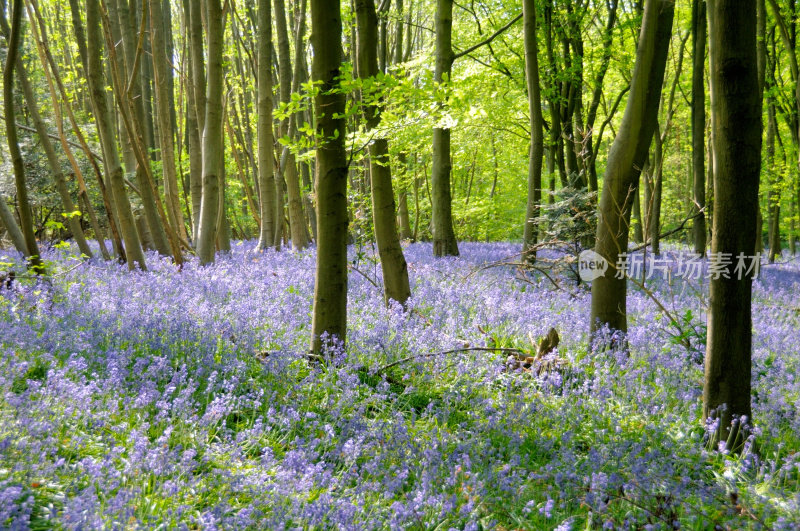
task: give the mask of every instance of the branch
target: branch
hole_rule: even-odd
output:
[[[470,47],[465,50],[455,54],[453,57],[454,62],[457,59],[466,55],[485,45],[490,43],[497,37],[508,29],[516,22],[522,18],[522,12],[514,18],[505,25],[499,29],[493,34],[486,39]]]
[[[412,355],[383,366],[378,369],[375,374],[380,374],[393,367],[414,359],[436,357],[442,355],[472,351],[489,352],[505,352],[521,356],[529,357],[524,351],[514,348],[488,347],[466,347],[443,351]]]
[[[705,213],[705,207],[698,212],[686,218],[675,228],[659,235],[659,239],[663,239],[684,229],[687,222],[696,218]],[[650,245],[650,242],[647,242],[639,246],[629,250],[628,252],[636,252],[642,250],[646,248]]]
[[[30,132],[37,133],[36,129],[20,123],[16,123],[17,128]],[[104,162],[102,157],[98,154],[92,151],[90,151],[92,157],[101,162]],[[74,147],[83,149],[81,145],[67,139],[67,143]],[[60,140],[59,136],[48,132],[47,136],[54,140]],[[4,116],[0,115],[0,119],[5,120]]]

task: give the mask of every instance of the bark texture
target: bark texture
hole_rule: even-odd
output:
[[[597,278],[592,285],[591,328],[593,332],[604,326],[623,332],[627,332],[626,300],[627,278],[617,278],[617,266],[621,254],[627,252],[630,216],[634,195],[637,191],[639,178],[657,123],[657,116],[675,8],[673,0],[646,0],[643,15],[631,88],[622,122],[610,149],[602,193],[598,209],[598,223],[595,251],[608,261],[609,265],[604,276]]]
[[[341,41],[342,25],[339,0],[310,0],[313,51],[312,80],[321,83],[314,104],[317,141],[316,164],[317,232],[317,249],[311,344],[312,353],[322,355],[326,340],[346,341],[347,294],[347,234],[348,224],[347,201],[347,182],[348,166],[344,142],[345,132],[345,96],[340,89],[339,77],[343,56]]]
[[[751,361],[752,339],[751,300],[752,275],[737,275],[734,269],[739,255],[752,256],[755,243],[762,140],[761,135],[761,101],[759,97],[756,48],[756,0],[708,0],[710,92],[714,163],[714,191],[715,205],[711,248],[712,258],[718,253],[731,253],[733,264],[725,266],[727,273],[711,280],[707,346],[705,359],[704,416],[720,420],[715,439],[728,442],[730,448],[739,448],[747,431],[741,430],[740,418],[751,422]]]
[[[386,302],[394,300],[404,305],[410,296],[410,290],[407,264],[399,240],[395,214],[395,205],[387,138],[379,137],[370,142],[369,150],[373,222],[376,241],[378,246],[384,283],[384,294]],[[373,0],[356,0],[358,52],[358,76],[362,79],[372,78],[378,74],[378,18]],[[377,104],[368,103],[365,109],[365,114],[367,130],[374,130],[380,123],[380,116]],[[366,93],[362,95],[362,101],[371,102],[375,96]]]

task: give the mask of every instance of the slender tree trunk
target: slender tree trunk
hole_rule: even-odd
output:
[[[640,171],[645,160],[656,127],[658,110],[674,14],[674,2],[670,0],[646,0],[630,92],[623,119],[609,153],[602,194],[599,205],[597,234],[595,251],[610,264],[604,275],[594,280],[592,287],[591,326],[593,333],[607,325],[611,330],[627,331],[626,296],[627,284],[622,271],[618,276],[617,266],[621,255],[627,252],[629,225],[633,196],[637,189]]]
[[[132,144],[138,144],[140,153],[147,154],[147,148],[149,144],[147,136],[144,100],[140,78],[137,74],[142,54],[134,29],[134,19],[131,15],[127,0],[109,0],[117,3],[117,13],[124,52],[124,61],[125,67],[123,79],[126,83],[131,78],[136,79],[129,87],[119,86],[120,92],[125,92],[130,101],[130,106],[132,110],[131,121],[134,131],[128,131],[128,135]],[[146,155],[142,161],[137,158],[136,171],[136,176],[146,221],[150,229],[156,249],[160,253],[164,255],[170,255],[170,248],[164,226],[161,224],[154,194],[148,181],[148,174],[149,168],[144,168],[144,164],[149,164]],[[112,18],[111,25],[116,22]]]
[[[523,240],[523,250],[526,254],[526,260],[532,264],[536,259],[535,246],[538,240],[538,226],[535,220],[539,217],[539,210],[541,201],[543,150],[544,146],[543,137],[543,119],[541,106],[536,19],[536,9],[535,0],[523,0],[523,13],[526,81],[528,92],[528,102],[531,138],[529,152],[528,179],[528,191]]]
[[[780,226],[780,203],[781,193],[779,185],[780,181],[775,176],[774,158],[775,150],[775,138],[777,130],[777,120],[775,107],[773,98],[771,95],[768,99],[768,123],[766,139],[768,173],[769,177],[768,180],[770,188],[768,195],[768,210],[769,214],[768,227],[769,262],[774,263],[776,259],[781,253]]]
[[[756,0],[708,0],[711,117],[715,171],[714,195],[716,203],[712,241],[712,257],[729,252],[733,263],[729,265],[717,260],[729,274],[711,279],[707,346],[705,359],[704,418],[716,418],[720,422],[713,441],[727,441],[729,449],[739,450],[749,430],[743,430],[740,419],[751,425],[751,363],[752,341],[751,300],[752,275],[742,271],[736,272],[737,256],[752,256],[755,243],[761,151],[761,103],[758,92],[756,40]]]
[[[593,142],[593,131],[598,109],[603,95],[603,82],[609,66],[612,55],[613,32],[616,24],[618,5],[618,0],[610,0],[608,17],[603,37],[603,53],[600,66],[595,78],[592,98],[587,115],[585,134],[583,143],[589,150],[588,159],[588,178],[590,191],[598,192],[598,181],[596,163],[596,155]]]
[[[388,142],[386,138],[376,138],[369,145],[373,225],[383,273],[385,301],[395,300],[404,306],[410,296],[410,291],[407,264],[400,244],[395,217],[395,205],[388,149]],[[373,0],[356,0],[357,33],[358,47],[358,77],[362,79],[374,79],[379,72],[377,59],[378,43],[378,19]],[[375,129],[380,123],[379,105],[368,105],[365,109],[366,126],[368,131]],[[366,100],[372,100],[375,96],[367,95]]]
[[[271,0],[258,0],[258,68],[257,99],[258,117],[257,128],[258,172],[259,188],[261,192],[260,203],[260,212],[261,224],[258,245],[258,249],[263,251],[273,245],[275,232],[275,193],[273,159],[272,104],[271,37]]]
[[[660,222],[661,212],[661,207],[663,167],[663,140],[657,124],[654,136],[655,142],[652,189],[652,203],[649,222],[651,249],[654,255],[660,255],[660,234],[661,226]]]
[[[700,256],[705,256],[707,242],[706,235],[706,213],[702,211],[705,207],[705,106],[704,72],[705,66],[706,32],[706,0],[693,0],[692,19],[693,50],[692,55],[692,103],[691,107],[692,137],[693,201],[693,212],[698,215],[693,221],[693,236],[695,253]]]
[[[223,46],[223,18],[220,0],[205,0],[208,32],[208,71],[203,140],[203,183],[199,230],[197,242],[197,253],[203,265],[214,261],[216,234],[219,211],[220,185],[224,149],[223,134],[223,70],[222,66]]]
[[[202,144],[197,119],[195,92],[192,87],[192,82],[194,65],[192,59],[186,61],[188,69],[186,97],[186,111],[185,132],[187,139],[187,147],[189,158],[189,183],[191,203],[191,232],[193,242],[197,238],[199,214],[202,197]],[[190,18],[190,9],[189,4],[191,0],[184,0],[184,15],[188,25]]]
[[[284,0],[274,0],[275,27],[277,38],[278,69],[280,102],[284,104],[290,103],[291,94],[292,72],[290,58],[290,52],[285,5]],[[288,185],[285,175],[286,166],[285,162],[279,165],[279,171],[274,175],[276,198],[275,221],[275,230],[273,244],[277,250],[281,249],[284,233],[284,220],[286,219],[284,197],[285,192],[289,202],[293,199],[289,195]],[[289,119],[285,118],[281,122],[279,128],[279,137],[287,136],[289,130]],[[299,190],[299,186],[291,190],[294,191]],[[279,160],[286,160],[281,155]],[[290,217],[290,231],[292,222]],[[295,219],[295,223],[301,222]]]
[[[189,54],[189,71],[187,95],[188,111],[191,115],[187,120],[187,128],[193,123],[197,131],[196,139],[192,139],[192,128],[189,129],[190,139],[190,168],[192,159],[195,165],[191,175],[192,211],[192,226],[193,242],[196,246],[199,230],[199,224],[202,199],[202,134],[204,129],[205,109],[205,72],[201,12],[201,2],[197,0],[185,0],[186,4],[184,9],[187,17],[187,26]],[[194,157],[191,154],[191,146],[196,140],[197,144]]]
[[[641,200],[640,197],[640,192],[638,189],[634,194],[633,211],[632,215],[633,223],[633,241],[637,243],[643,243],[644,238],[643,229]]]
[[[87,241],[80,223],[80,217],[72,214],[78,210],[73,201],[66,182],[61,166],[54,148],[50,140],[46,126],[40,115],[36,99],[27,77],[27,73],[22,62],[18,59],[16,63],[16,70],[26,103],[28,111],[33,121],[42,147],[44,151],[50,167],[56,189],[60,197],[66,218],[67,225],[75,240],[81,253],[92,258],[92,253]],[[2,22],[5,30],[5,17]]]
[[[115,128],[105,83],[102,56],[102,40],[100,26],[100,6],[98,0],[86,0],[87,41],[93,45],[88,48],[87,79],[95,115],[95,121],[103,152],[104,164],[120,226],[120,230],[124,244],[129,268],[134,269],[137,263],[142,270],[146,269],[145,259],[124,181],[124,175],[116,143]]]
[[[298,167],[294,153],[293,154],[287,145],[283,150],[281,159],[286,185],[290,234],[293,248],[297,251],[308,246],[310,242],[303,205],[303,196],[300,186],[300,175],[298,171]],[[304,33],[304,29],[298,26],[296,30],[295,49],[295,73],[291,77],[291,83],[290,92],[300,92],[300,83],[302,62]],[[295,140],[297,129],[297,117],[293,115],[288,118],[288,135],[290,139]],[[297,24],[304,23],[304,18],[305,5],[301,5],[302,13]]]
[[[175,160],[173,109],[173,96],[171,90],[172,71],[171,66],[172,58],[167,56],[169,48],[163,21],[165,15],[162,11],[162,0],[148,0],[150,7],[150,35],[152,44],[153,64],[155,77],[156,107],[156,114],[158,123],[160,155],[166,200],[166,209],[170,223],[175,231],[185,239],[188,237],[182,211],[180,207],[180,198]]]
[[[433,251],[435,257],[458,256],[459,252],[452,219],[451,176],[450,128],[434,127],[433,134],[433,164],[431,180],[432,192],[432,212],[434,236]],[[452,14],[453,0],[437,0],[436,27],[436,52],[434,81],[445,86],[450,84],[454,55],[451,42],[452,36]]]
[[[25,245],[25,254],[32,269],[38,274],[44,274],[45,270],[34,233],[32,215],[25,178],[25,168],[17,137],[16,115],[13,94],[13,84],[15,66],[18,58],[21,40],[23,0],[13,0],[11,27],[8,39],[8,49],[3,72],[3,88],[6,134],[15,180],[20,220],[20,226]],[[19,237],[12,232],[16,223],[7,222],[4,218],[4,224],[14,239]]]
[[[314,51],[313,59],[312,80],[321,84],[314,103],[316,128],[318,142],[316,154],[317,250],[311,341],[311,349],[314,354],[322,355],[326,341],[334,339],[342,342],[346,341],[347,299],[347,242],[348,224],[347,201],[347,182],[348,166],[344,142],[345,132],[345,96],[340,90],[340,70],[343,59],[341,40],[342,25],[339,0],[311,0],[312,35],[311,40]]]

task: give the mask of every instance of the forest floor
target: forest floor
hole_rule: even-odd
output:
[[[706,450],[701,405],[705,281],[649,280],[649,289],[679,321],[672,326],[648,295],[635,288],[629,293],[629,352],[588,349],[588,291],[563,279],[559,291],[545,278],[525,276],[510,266],[481,268],[518,252],[518,245],[461,243],[461,258],[433,260],[429,244],[412,244],[406,248],[413,293],[410,312],[383,306],[378,267],[370,253],[352,250],[347,349],[334,348],[327,364],[307,363],[314,271],[314,251],[257,253],[247,241],[207,268],[190,261],[181,272],[165,259],[149,256],[150,272],[131,272],[117,264],[93,261],[82,264],[62,249],[47,252],[53,279],[45,283],[23,278],[0,293],[0,527],[245,528],[582,529],[586,528],[797,529],[800,524],[800,352],[800,263],[765,266],[754,288],[754,435],[741,455]],[[528,370],[508,367],[507,353],[454,348],[501,347],[535,355],[535,343],[553,327],[561,337],[558,348]],[[16,261],[0,252],[0,262]]]

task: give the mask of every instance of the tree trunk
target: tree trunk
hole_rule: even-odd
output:
[[[768,223],[768,232],[769,262],[774,263],[776,259],[781,253],[780,226],[780,204],[781,192],[779,184],[779,180],[775,175],[774,161],[775,149],[775,138],[777,130],[777,119],[773,96],[769,96],[767,100],[768,104],[768,123],[766,139],[768,180],[770,188],[768,195],[768,210],[769,214]]]
[[[536,258],[535,246],[538,240],[538,225],[536,221],[539,215],[542,194],[543,134],[543,119],[541,105],[536,22],[536,9],[535,0],[523,0],[523,14],[526,80],[528,92],[528,104],[530,120],[530,138],[528,173],[528,191],[523,240],[523,252],[526,252],[526,260],[530,263],[535,262]]]
[[[649,225],[651,248],[654,255],[660,255],[660,231],[661,227],[660,223],[661,209],[663,165],[663,143],[658,124],[654,135],[655,143],[652,188],[652,194]]]
[[[407,264],[400,244],[395,216],[395,205],[388,149],[388,142],[386,138],[375,138],[369,147],[373,224],[383,273],[385,301],[395,300],[404,306],[411,294],[409,284]],[[356,0],[358,54],[357,61],[359,79],[374,79],[379,72],[377,59],[378,43],[378,19],[373,0]],[[375,129],[380,123],[380,110],[378,104],[369,104],[365,109],[366,126],[368,131]],[[373,101],[374,95],[367,94],[365,99]]]
[[[142,86],[137,71],[138,62],[137,55],[142,55],[138,48],[138,43],[134,30],[134,19],[131,15],[127,0],[110,0],[117,3],[117,13],[124,52],[124,61],[125,67],[123,81],[127,82],[132,78],[136,80],[128,87],[120,86],[118,90],[125,93],[130,101],[130,106],[132,110],[131,121],[134,127],[127,132],[132,144],[138,144],[140,152],[146,155],[148,143]],[[150,185],[148,177],[149,168],[144,168],[145,164],[149,164],[147,156],[142,161],[137,158],[136,171],[136,177],[146,221],[150,229],[157,251],[164,255],[170,255],[170,248],[165,230],[160,220],[155,197]],[[112,17],[111,24],[115,23]]]
[[[205,0],[208,32],[208,71],[206,95],[203,142],[203,183],[199,230],[197,241],[197,253],[202,264],[212,263],[214,260],[217,225],[219,212],[220,182],[224,149],[223,132],[223,70],[222,66],[223,46],[223,20],[220,0]]]
[[[45,124],[40,115],[36,99],[27,77],[27,73],[22,62],[17,58],[16,69],[28,111],[32,119],[51,170],[55,186],[61,200],[66,218],[66,222],[81,252],[88,257],[93,257],[80,223],[80,217],[72,214],[78,210],[70,194],[61,165],[51,141]],[[5,17],[2,22],[5,30]]]
[[[311,349],[314,354],[322,355],[325,343],[334,339],[343,343],[346,339],[347,301],[347,236],[348,232],[347,187],[348,165],[344,142],[345,132],[345,96],[340,90],[340,76],[343,57],[341,42],[342,25],[339,0],[311,0],[312,36],[313,56],[312,81],[321,83],[319,91],[315,97],[316,132],[318,140],[316,155],[317,249],[311,342]]]
[[[432,194],[433,252],[435,257],[450,256],[458,256],[459,252],[452,221],[450,128],[434,127],[433,134],[433,160],[431,180]],[[436,51],[434,81],[446,87],[451,81],[451,73],[454,56],[451,43],[452,33],[452,14],[453,0],[437,0],[436,27]]]
[[[739,420],[751,424],[751,362],[752,340],[751,301],[752,274],[735,270],[738,255],[752,257],[756,236],[761,145],[761,103],[758,92],[756,41],[756,0],[709,0],[708,5],[711,117],[713,133],[715,210],[712,243],[712,256],[720,257],[717,253],[731,253],[733,263],[729,265],[720,262],[730,277],[711,278],[707,344],[705,361],[704,418],[715,418],[720,421],[713,442],[728,441],[728,449],[740,449],[748,432]]]
[[[271,0],[258,0],[258,48],[257,99],[258,117],[257,128],[258,172],[259,188],[261,193],[260,202],[260,214],[261,222],[258,245],[258,249],[263,251],[273,245],[275,230],[275,193],[273,159],[272,104],[271,33]]]
[[[705,96],[704,80],[706,35],[706,5],[705,0],[693,0],[692,17],[693,48],[692,55],[692,102],[691,106],[692,138],[693,199],[693,212],[699,215],[693,221],[693,236],[695,253],[700,256],[705,256],[707,242],[706,235],[706,214],[703,210],[705,206]]]
[[[633,241],[636,243],[643,243],[644,236],[643,233],[642,211],[640,195],[638,188],[634,194],[632,220],[633,218]]]
[[[594,280],[592,287],[591,328],[593,333],[606,326],[613,330],[627,332],[626,297],[627,285],[625,277],[617,278],[617,264],[622,254],[627,252],[629,225],[633,195],[637,191],[639,175],[647,154],[656,126],[658,110],[674,14],[674,2],[669,0],[646,0],[638,44],[636,61],[624,117],[609,152],[602,194],[599,204],[597,234],[595,251],[610,264],[604,275]]]
[[[298,171],[298,167],[294,153],[286,146],[283,151],[281,160],[286,184],[291,241],[295,250],[303,249],[309,245],[309,237],[303,205],[303,196],[300,186],[300,175]],[[295,47],[295,72],[291,79],[290,93],[299,92],[302,64],[302,58],[304,51],[304,29],[300,24],[304,25],[305,15],[305,4],[300,6],[301,11],[296,30]],[[295,140],[297,128],[297,116],[293,115],[289,117],[288,135],[291,140]]]
[[[95,121],[101,144],[107,178],[109,182],[127,258],[128,266],[131,270],[138,264],[142,271],[146,269],[145,259],[126,188],[114,131],[115,128],[104,80],[102,53],[102,42],[100,27],[100,8],[98,0],[86,0],[87,42],[94,44],[88,48],[87,69],[87,80],[95,116]]]
[[[175,231],[184,239],[188,237],[180,204],[180,198],[175,160],[173,110],[173,99],[171,89],[172,68],[171,66],[172,58],[167,56],[169,48],[163,22],[165,15],[162,11],[162,0],[147,0],[150,5],[150,35],[152,44],[153,64],[155,77],[156,111],[158,125],[160,154],[166,201],[166,209],[170,223]]]
[[[25,254],[32,269],[38,274],[45,274],[45,268],[41,258],[34,232],[31,208],[28,197],[24,163],[17,139],[17,131],[13,93],[13,83],[15,66],[18,58],[21,40],[23,0],[13,0],[11,27],[8,39],[8,49],[3,72],[3,87],[6,134],[15,180],[20,220],[20,226],[25,246]],[[4,219],[4,224],[12,237],[18,238],[19,235],[12,232],[16,224]]]

